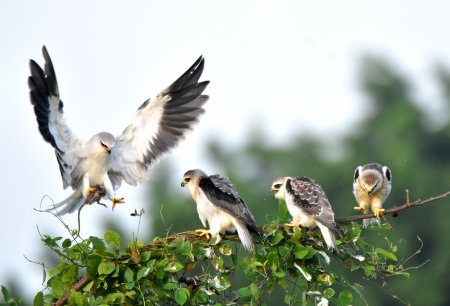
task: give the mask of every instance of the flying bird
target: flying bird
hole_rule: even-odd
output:
[[[342,231],[339,229],[334,220],[334,213],[330,204],[322,188],[311,179],[303,176],[291,177],[286,176],[276,179],[273,183],[271,189],[276,199],[285,200],[289,212],[292,217],[292,222],[287,226],[292,226],[313,227],[318,226],[321,231],[323,237],[328,248],[337,249],[336,242],[335,233],[342,237]]]
[[[209,97],[202,94],[210,81],[198,82],[204,67],[204,59],[200,56],[191,67],[172,84],[155,97],[153,101],[147,100],[138,108],[132,122],[116,137],[107,132],[100,132],[87,141],[78,138],[67,125],[63,116],[63,104],[60,95],[54,68],[45,45],[42,49],[45,64],[43,70],[35,61],[30,60],[31,75],[28,79],[31,100],[41,135],[54,149],[61,173],[64,189],[70,186],[74,191],[68,198],[54,205],[60,214],[70,213],[80,207],[88,196],[99,186],[103,186],[107,189],[105,197],[111,200],[113,204],[123,203],[123,198],[115,198],[114,193],[120,186],[123,180],[132,186],[149,179],[149,168],[179,143],[198,120],[199,116],[204,113],[203,105],[207,102]]]
[[[391,191],[392,177],[392,172],[388,167],[377,163],[370,163],[356,168],[354,175],[353,192],[356,199],[359,205],[353,209],[362,211],[366,214],[373,212],[376,218],[366,219],[362,220],[364,229],[370,225],[380,225],[380,214],[386,210],[381,207]]]
[[[202,236],[206,236],[209,240],[209,235],[216,239],[217,244],[221,239],[221,235],[228,231],[233,232],[237,231],[239,237],[244,247],[248,251],[253,252],[255,247],[251,233],[259,235],[259,231],[256,226],[254,217],[237,191],[228,178],[217,174],[209,176],[204,171],[197,169],[187,171],[184,175],[180,186],[188,188],[193,198],[197,205],[197,211],[200,219],[204,227],[209,226],[209,230],[200,229],[195,231]]]

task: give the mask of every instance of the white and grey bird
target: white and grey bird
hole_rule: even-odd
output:
[[[201,229],[196,231],[209,239],[209,235],[216,239],[217,244],[221,239],[221,233],[236,231],[245,249],[249,251],[254,251],[254,244],[252,234],[259,235],[259,231],[256,226],[254,217],[237,191],[228,178],[217,174],[209,176],[204,171],[197,169],[186,171],[181,182],[181,187],[187,187],[196,203],[199,217],[204,227],[209,226],[209,230],[205,230]]]
[[[292,217],[292,222],[287,226],[292,226],[313,227],[318,226],[328,248],[337,249],[335,234],[342,236],[342,232],[334,221],[334,213],[330,204],[322,188],[311,179],[303,176],[297,177],[280,177],[273,182],[271,189],[276,199],[285,200],[288,211]]]
[[[31,75],[28,79],[31,101],[33,105],[40,132],[44,139],[54,147],[61,174],[64,189],[70,186],[74,191],[69,197],[53,206],[62,214],[72,212],[81,206],[96,186],[103,186],[106,190],[106,197],[113,201],[113,205],[123,202],[123,198],[115,198],[114,193],[120,186],[123,180],[132,186],[149,179],[149,168],[179,143],[198,120],[199,116],[204,113],[203,105],[207,102],[209,97],[201,94],[210,82],[206,81],[198,82],[204,67],[204,60],[201,56],[191,67],[172,84],[155,97],[153,101],[147,100],[139,107],[131,123],[116,137],[107,132],[100,132],[87,141],[78,138],[67,125],[63,116],[63,104],[60,95],[54,68],[45,45],[42,50],[45,61],[44,70],[35,61],[30,60]]]
[[[386,210],[381,207],[391,191],[392,177],[392,173],[389,168],[378,163],[370,163],[356,168],[354,175],[353,192],[356,199],[359,205],[353,209],[362,211],[366,214],[373,212],[376,218],[366,219],[362,220],[364,229],[370,225],[380,225],[380,214]]]

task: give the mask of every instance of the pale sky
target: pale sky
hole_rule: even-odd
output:
[[[23,255],[40,262],[44,250],[35,226],[45,233],[68,236],[61,225],[50,215],[35,212],[43,196],[48,194],[57,202],[70,195],[70,190],[64,190],[53,150],[40,136],[28,95],[27,78],[29,74],[28,62],[31,57],[42,65],[41,47],[46,44],[55,67],[67,121],[77,135],[85,139],[103,130],[118,135],[129,122],[138,106],[149,97],[153,97],[178,77],[202,54],[207,59],[202,79],[212,81],[206,91],[211,97],[200,123],[181,145],[166,158],[180,166],[180,178],[184,169],[203,168],[209,172],[220,170],[221,165],[205,165],[202,158],[202,140],[213,135],[225,143],[236,145],[244,143],[251,127],[259,123],[266,133],[267,142],[275,145],[286,144],[293,134],[311,131],[322,136],[338,135],[348,131],[363,117],[365,104],[356,87],[357,59],[367,53],[386,56],[415,81],[416,91],[423,97],[438,96],[432,85],[432,65],[439,61],[450,66],[450,6],[447,1],[341,1],[337,2],[313,1],[138,1],[129,2],[116,1],[0,1],[0,32],[1,46],[0,69],[1,159],[2,165],[0,216],[0,242],[3,247],[0,264],[0,284],[10,275],[18,275],[23,284],[35,294],[41,288],[42,272],[39,266],[27,262]],[[128,222],[131,205],[125,209],[117,209],[114,213],[100,207],[84,211],[83,222],[87,235],[103,236],[95,225],[100,218],[111,217],[118,222]],[[145,186],[133,187],[122,186],[119,194],[139,208],[139,202],[144,201]],[[76,228],[76,215],[69,215],[63,219],[70,225]],[[130,224],[130,232],[135,230],[135,224]]]

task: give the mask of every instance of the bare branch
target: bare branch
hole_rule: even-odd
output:
[[[59,306],[64,305],[67,301],[69,297],[71,291],[79,291],[85,286],[89,283],[90,280],[88,275],[84,275],[79,281],[72,286],[70,290],[63,295],[57,302],[53,303],[53,306]]]
[[[413,202],[410,202],[409,194],[409,190],[406,190],[406,203],[400,206],[387,209],[382,215],[393,215],[395,218],[398,214],[398,212],[407,209],[414,207],[422,206],[425,204],[445,198],[450,196],[450,191],[447,192],[440,195],[434,196],[424,200],[419,199]],[[346,223],[359,220],[373,218],[376,216],[372,213],[370,214],[363,214],[345,217],[340,218],[336,218],[336,223]]]

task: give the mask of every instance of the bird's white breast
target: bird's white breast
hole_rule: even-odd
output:
[[[316,222],[313,217],[304,212],[299,206],[295,204],[294,196],[292,195],[288,192],[286,192],[285,200],[286,202],[287,208],[289,212],[293,218],[293,223],[305,227],[311,227],[316,225]]]
[[[210,230],[219,233],[223,233],[228,230],[234,230],[235,226],[234,225],[235,219],[230,215],[210,202],[203,192],[199,188],[196,202],[197,204],[197,209],[199,217],[203,225],[206,227],[206,222],[208,223]]]
[[[105,174],[108,172],[109,156],[107,152],[103,150],[101,152],[97,152],[88,156],[84,161],[84,166],[88,173],[89,177],[89,181],[91,186],[104,184]]]

